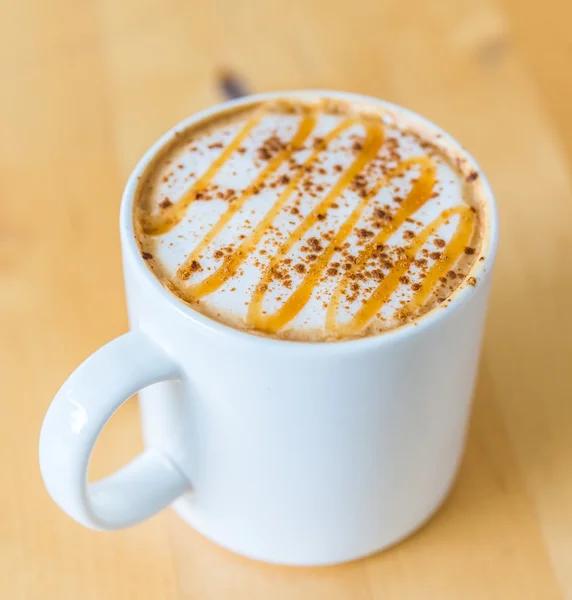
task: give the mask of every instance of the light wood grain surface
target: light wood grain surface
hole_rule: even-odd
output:
[[[572,6],[568,0],[297,1],[90,0],[86,1],[1,0],[0,39],[0,400],[0,599],[250,599],[255,600],[530,599],[572,599],[572,251],[572,199],[570,173],[572,158]],[[502,224],[502,239],[478,389],[465,459],[453,493],[440,513],[418,533],[390,551],[363,561],[334,568],[298,569],[267,566],[235,556],[203,539],[168,510],[136,528],[111,534],[94,534],[71,521],[50,501],[41,483],[37,461],[37,437],[45,408],[64,378],[87,354],[126,330],[117,220],[122,185],[141,154],[162,132],[187,115],[220,99],[216,73],[222,68],[234,69],[254,91],[311,87],[342,89],[383,97],[425,114],[462,140],[487,171],[498,198]],[[97,448],[93,476],[107,473],[137,452],[141,446],[136,402],[131,401],[113,418]]]

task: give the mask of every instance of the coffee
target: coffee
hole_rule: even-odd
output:
[[[141,254],[157,278],[174,294],[200,312],[227,325],[256,334],[299,341],[335,341],[379,334],[415,320],[433,308],[445,309],[455,289],[477,283],[470,271],[482,257],[488,210],[481,198],[478,173],[459,148],[437,131],[400,110],[347,101],[304,96],[247,105],[221,112],[178,133],[154,160],[140,184],[133,218]]]

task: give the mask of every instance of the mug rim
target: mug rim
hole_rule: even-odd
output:
[[[254,94],[216,104],[195,113],[177,123],[163,134],[142,156],[129,176],[122,197],[120,212],[120,232],[123,250],[129,252],[129,257],[149,286],[183,316],[214,334],[248,343],[263,344],[270,348],[289,348],[296,351],[334,352],[352,350],[364,350],[406,339],[435,326],[441,321],[454,313],[473,296],[483,284],[485,276],[490,277],[498,249],[498,209],[492,188],[482,169],[474,158],[456,139],[430,120],[415,112],[396,104],[378,98],[360,94],[328,90],[311,90],[282,91]],[[238,329],[218,321],[199,312],[167,290],[152,272],[143,258],[137,244],[133,220],[133,205],[143,176],[157,155],[178,135],[193,125],[214,115],[234,108],[276,99],[290,97],[300,99],[325,98],[372,105],[403,115],[413,122],[427,128],[459,152],[479,175],[480,193],[488,223],[486,234],[477,257],[466,277],[475,277],[477,285],[464,284],[455,289],[448,297],[451,301],[446,306],[438,305],[411,321],[397,327],[370,336],[332,341],[304,341],[275,338]]]

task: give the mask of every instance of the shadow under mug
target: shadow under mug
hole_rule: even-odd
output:
[[[140,161],[126,185],[121,210],[121,240],[131,331],[102,347],[76,369],[58,392],[47,412],[40,438],[40,466],[47,489],[58,505],[73,518],[91,529],[116,529],[139,522],[172,503],[182,518],[207,537],[238,553],[265,561],[295,565],[326,565],[352,560],[383,549],[408,535],[432,515],[448,492],[461,458],[479,354],[497,241],[497,215],[492,191],[476,163],[452,138],[422,117],[375,99],[341,93],[320,91],[270,94],[249,97],[210,108],[182,122],[162,137]],[[434,309],[413,323],[374,337],[334,343],[303,343],[264,338],[229,328],[200,314],[168,292],[147,268],[133,235],[132,210],[139,180],[158,153],[179,131],[228,107],[290,95],[331,97],[371,103],[397,111],[457,147],[478,173],[488,226],[483,259],[472,270],[478,284],[457,289],[448,307]],[[146,451],[113,475],[95,483],[87,483],[87,470],[93,447],[104,425],[122,403],[139,391]]]

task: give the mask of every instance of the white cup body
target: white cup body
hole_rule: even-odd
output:
[[[144,437],[149,447],[162,449],[183,471],[193,488],[175,502],[175,510],[203,535],[238,553],[266,561],[298,565],[321,565],[348,561],[387,547],[417,528],[435,511],[447,494],[461,458],[481,344],[497,238],[496,212],[491,191],[481,172],[481,182],[489,222],[485,258],[474,270],[478,285],[457,290],[449,307],[436,309],[414,323],[376,337],[337,343],[305,343],[280,341],[244,333],[216,323],[179,301],[159,284],[141,258],[133,236],[132,206],[139,178],[158,150],[179,130],[217,110],[217,106],[190,119],[164,136],[140,162],[127,185],[122,206],[121,233],[126,287],[131,327],[145,332],[177,362],[183,375],[180,381],[158,383],[140,392]],[[327,92],[333,96],[357,100],[357,96]],[[435,131],[435,126],[414,116]]]

